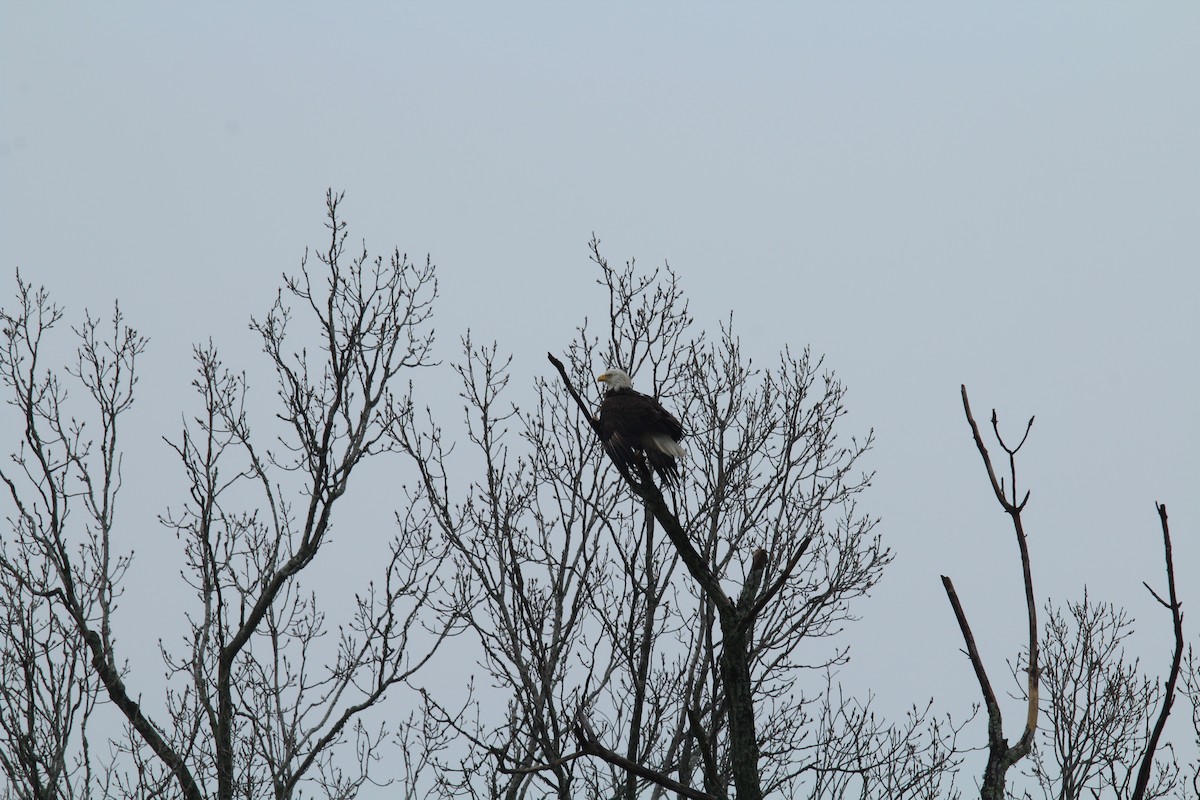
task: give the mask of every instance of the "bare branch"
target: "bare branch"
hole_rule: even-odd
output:
[[[1182,622],[1183,617],[1181,604],[1177,596],[1172,547],[1165,504],[1156,504],[1163,535],[1165,566],[1167,576],[1169,603],[1163,603],[1171,610],[1173,626],[1174,648],[1171,664],[1163,691],[1162,705],[1141,761],[1132,796],[1133,800],[1143,800],[1146,796],[1156,752],[1159,747],[1161,737],[1176,696],[1177,684],[1180,673],[1184,649]],[[1162,599],[1151,590],[1151,594],[1162,604]]]
[[[988,734],[988,757],[981,788],[983,800],[1002,800],[1005,793],[1005,775],[1009,767],[1029,753],[1036,733],[1039,703],[1039,648],[1036,604],[1032,581],[1030,557],[1021,515],[1029,497],[1029,493],[1017,504],[1016,455],[1026,441],[1034,419],[1030,418],[1020,443],[1015,447],[1007,446],[999,431],[997,413],[993,410],[991,421],[994,433],[1009,459],[1009,470],[1011,499],[1004,494],[1004,479],[998,479],[989,453],[972,414],[966,389],[964,384],[961,389],[963,406],[977,449],[983,461],[994,493],[1001,506],[1011,519],[1019,548],[1023,576],[1028,624],[1027,713],[1024,729],[1018,740],[1010,747],[1004,737],[1000,710],[973,642],[966,619],[949,578],[943,576],[943,581],[968,647],[989,715]]]

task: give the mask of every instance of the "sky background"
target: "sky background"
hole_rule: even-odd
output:
[[[120,302],[130,322],[151,338],[126,456],[125,534],[139,555],[124,608],[141,627],[168,636],[177,610],[154,601],[179,545],[154,520],[181,480],[161,437],[175,433],[189,401],[191,343],[211,338],[263,393],[271,388],[247,320],[269,308],[282,272],[296,269],[306,246],[322,244],[324,190],[344,190],[351,237],[384,254],[394,247],[440,267],[439,356],[451,359],[466,329],[512,353],[519,392],[548,370],[544,352],[564,349],[576,325],[607,310],[585,247],[594,231],[611,262],[668,263],[679,273],[699,324],[712,330],[731,310],[747,351],[766,360],[783,347],[811,345],[850,387],[846,433],[876,430],[875,485],[864,502],[898,557],[848,635],[855,661],[841,675],[852,691],[874,691],[887,711],[936,696],[939,709],[964,713],[978,692],[938,575],[954,578],[996,683],[1023,641],[1020,575],[1012,533],[994,500],[962,414],[958,386],[967,384],[979,420],[997,407],[1004,431],[1017,435],[1031,413],[1038,417],[1021,462],[1021,481],[1034,492],[1026,514],[1039,597],[1078,600],[1082,590],[1127,607],[1139,623],[1135,646],[1154,671],[1166,669],[1170,621],[1140,584],[1164,585],[1155,500],[1168,504],[1185,607],[1200,597],[1198,368],[1200,272],[1200,6],[1192,4],[512,4],[5,4],[0,7],[0,265],[11,297],[13,271],[48,288],[74,319]],[[159,673],[150,637],[126,632],[133,665],[152,683]],[[446,368],[428,374],[430,397],[442,392],[455,419],[453,374]]]

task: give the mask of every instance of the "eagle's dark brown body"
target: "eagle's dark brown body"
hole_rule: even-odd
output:
[[[684,434],[681,423],[654,398],[638,392],[627,386],[621,386],[608,389],[600,406],[598,418],[601,438],[605,449],[617,463],[628,469],[635,461],[638,453],[644,453],[649,466],[655,470],[664,485],[677,487],[679,479],[678,458],[685,453],[678,443]]]

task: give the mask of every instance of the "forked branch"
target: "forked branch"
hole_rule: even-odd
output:
[[[1029,492],[1018,502],[1016,479],[1016,455],[1027,440],[1034,418],[1030,418],[1020,442],[1014,447],[1008,447],[999,432],[997,414],[993,409],[992,424],[997,440],[1009,459],[1009,483],[1007,495],[1003,478],[998,478],[992,460],[970,408],[965,384],[961,389],[964,411],[977,448],[984,463],[994,494],[1003,509],[1011,518],[1019,548],[1023,574],[1028,624],[1028,660],[1027,713],[1025,726],[1019,739],[1010,748],[1004,736],[1001,712],[960,602],[949,578],[943,575],[942,580],[967,645],[968,655],[980,684],[988,714],[988,759],[981,787],[981,797],[985,800],[1002,800],[1005,795],[1005,775],[1008,768],[1029,753],[1037,727],[1039,695],[1039,650],[1036,604],[1034,597],[1027,539],[1020,516],[1029,498]]]

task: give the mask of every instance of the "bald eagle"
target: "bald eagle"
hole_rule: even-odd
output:
[[[678,443],[684,434],[681,423],[653,397],[634,391],[629,374],[619,369],[610,369],[596,377],[598,382],[605,384],[605,395],[599,409],[599,430],[603,446],[618,465],[625,469],[635,462],[636,453],[643,452],[664,485],[673,488],[678,486],[679,476],[677,460],[685,455],[685,451]]]

